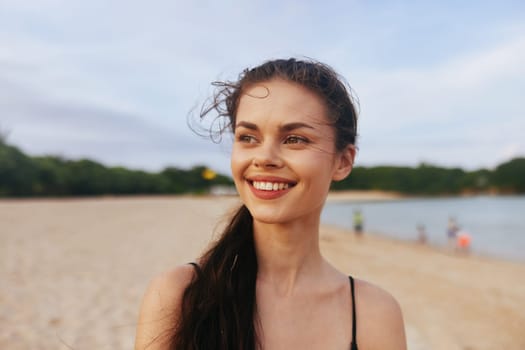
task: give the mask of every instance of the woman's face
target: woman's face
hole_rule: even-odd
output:
[[[241,96],[237,110],[234,141],[231,157],[232,174],[238,191],[243,202],[248,208],[255,220],[268,223],[284,223],[314,215],[319,216],[332,180],[341,180],[350,173],[355,149],[351,146],[341,152],[335,151],[335,133],[326,116],[326,109],[322,100],[313,92],[297,84],[278,79],[274,79],[267,82],[256,84],[247,88]]]

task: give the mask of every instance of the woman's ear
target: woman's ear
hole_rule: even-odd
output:
[[[344,150],[338,153],[337,158],[338,156],[336,167],[333,174],[332,179],[334,181],[340,181],[346,178],[351,172],[353,167],[356,151],[355,145],[348,145]]]

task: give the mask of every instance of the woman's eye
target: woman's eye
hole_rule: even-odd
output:
[[[237,140],[242,143],[254,143],[257,141],[255,137],[251,135],[246,135],[242,134],[237,137]]]
[[[285,143],[290,144],[295,144],[308,143],[309,141],[309,140],[303,137],[294,135],[290,135],[292,136],[288,136],[285,140]]]

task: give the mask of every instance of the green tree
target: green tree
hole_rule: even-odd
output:
[[[36,169],[32,160],[17,148],[12,146],[7,145],[4,141],[0,141],[0,196],[27,196],[33,194],[34,187],[36,186]]]
[[[36,169],[36,185],[33,189],[35,195],[52,196],[63,196],[69,194],[68,182],[67,161],[61,158],[52,156],[46,156],[42,157],[34,157],[33,159]]]
[[[499,188],[502,192],[509,193],[525,193],[525,158],[515,158],[511,160],[498,166],[495,170],[492,175],[492,183]]]

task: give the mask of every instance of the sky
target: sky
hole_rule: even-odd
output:
[[[0,0],[0,132],[7,136],[7,141],[31,155],[55,155],[70,159],[90,158],[106,165],[158,171],[168,166],[187,168],[202,164],[229,175],[229,143],[216,144],[193,133],[186,122],[213,91],[210,82],[217,80],[234,80],[242,70],[273,58],[310,57],[330,65],[348,81],[359,100],[358,154],[356,164],[363,166],[390,165],[415,166],[423,162],[446,167],[459,167],[469,170],[494,167],[514,157],[525,156],[525,30],[525,1],[248,1],[142,1]]]

